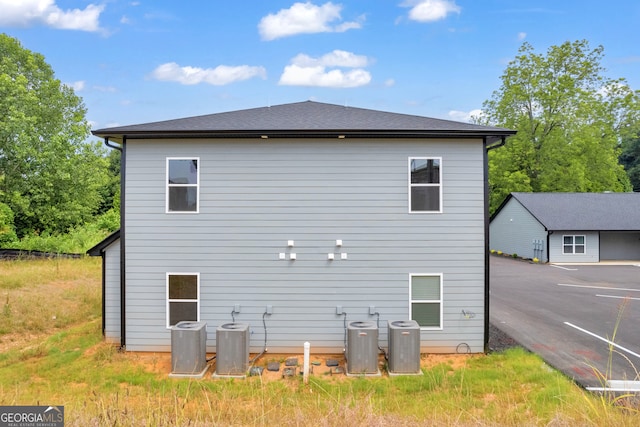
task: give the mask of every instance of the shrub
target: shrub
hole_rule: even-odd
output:
[[[6,245],[11,243],[17,240],[17,236],[15,232],[14,220],[14,216],[13,212],[9,206],[4,203],[0,203],[0,246]]]
[[[70,229],[66,234],[52,233],[44,232],[40,234],[33,234],[25,236],[19,242],[11,243],[12,249],[34,250],[57,253],[83,253],[96,244],[109,234],[114,231],[119,227],[120,216],[116,211],[111,210],[98,217],[92,222]]]

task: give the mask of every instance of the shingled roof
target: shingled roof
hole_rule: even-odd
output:
[[[418,116],[394,113],[308,101],[303,102],[235,111],[149,123],[100,129],[92,132],[96,136],[118,140],[124,138],[193,137],[289,137],[293,136],[324,137],[338,136],[353,137],[396,137],[400,136],[411,137],[439,136],[444,137],[486,137],[498,139],[515,134],[513,130]]]
[[[513,192],[505,201],[494,217],[510,198],[515,198],[526,209],[548,230],[566,231],[570,230],[579,231],[635,231],[640,230],[640,193],[525,193]]]

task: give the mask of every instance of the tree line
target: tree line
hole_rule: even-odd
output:
[[[119,170],[115,170],[119,160],[108,152],[99,142],[88,142],[90,127],[86,119],[86,109],[82,101],[69,86],[62,84],[42,55],[23,48],[19,41],[4,34],[0,34],[0,246],[7,247],[19,240],[32,235],[63,233],[89,222],[113,208],[114,196],[117,186]]]
[[[484,104],[481,116],[475,119],[480,123],[506,127],[519,131],[502,147],[489,153],[490,208],[493,212],[510,192],[613,192],[640,191],[640,93],[632,89],[624,78],[611,79],[605,76],[602,62],[604,51],[602,46],[591,49],[586,39],[550,47],[545,55],[536,52],[530,44],[524,43],[501,77],[501,85]]]
[[[624,78],[608,79],[602,66],[604,51],[602,45],[592,49],[586,39],[550,47],[545,54],[537,53],[529,43],[524,43],[501,77],[501,85],[483,105],[482,113],[474,119],[477,123],[514,129],[519,132],[507,140],[506,145],[489,153],[490,210],[495,210],[510,192],[565,192],[640,191],[640,95],[630,87]],[[0,247],[8,247],[31,236],[62,234],[97,220],[101,228],[115,229],[119,213],[119,152],[109,151],[99,141],[89,142],[90,130],[83,101],[71,88],[61,83],[43,56],[25,49],[15,38],[0,33]]]

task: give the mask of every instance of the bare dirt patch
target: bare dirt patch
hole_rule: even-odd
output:
[[[266,354],[255,361],[252,366],[262,368],[261,376],[263,381],[274,381],[301,376],[303,371],[304,355],[290,354]],[[343,354],[311,354],[310,359],[310,376],[338,380],[350,377],[346,375],[345,359]],[[148,372],[164,375],[168,375],[172,370],[170,353],[127,352],[125,357]],[[471,354],[421,354],[421,368],[429,369],[442,364],[450,366],[454,371],[465,368],[472,358],[483,357],[483,355]],[[386,362],[382,354],[379,359],[379,368],[382,376],[387,376],[385,366]],[[215,360],[211,360],[205,378],[210,378],[216,369]],[[211,358],[214,354],[208,354],[207,358]],[[256,356],[251,354],[251,358]]]

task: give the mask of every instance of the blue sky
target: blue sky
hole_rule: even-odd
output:
[[[564,42],[587,39],[592,47],[605,46],[604,64],[608,78],[625,77],[633,89],[640,89],[640,36],[636,30],[640,17],[640,3],[636,0],[374,0],[314,1],[249,0],[219,1],[173,0],[0,0],[0,31],[18,39],[27,49],[43,54],[61,81],[74,88],[88,109],[87,117],[94,129],[309,100],[463,121],[500,87],[500,75],[525,40],[541,53]]]

